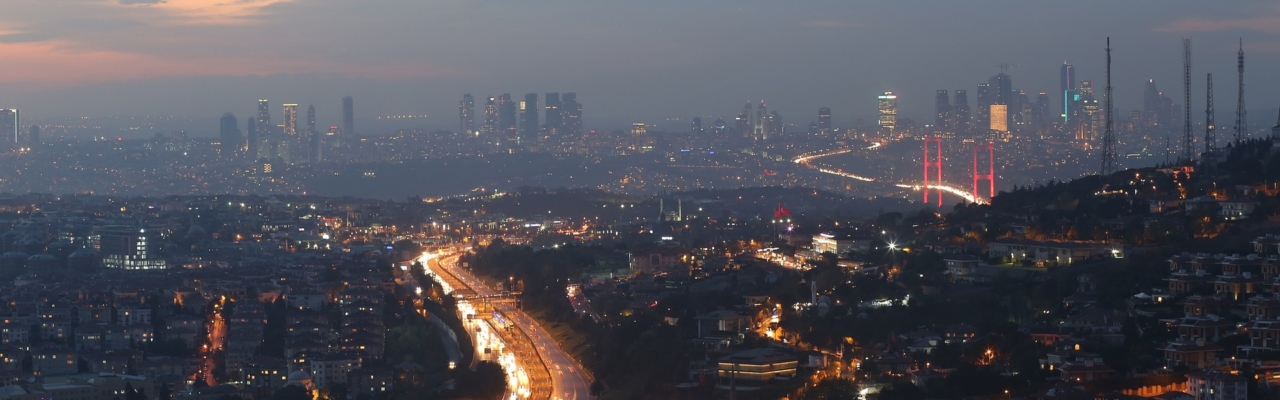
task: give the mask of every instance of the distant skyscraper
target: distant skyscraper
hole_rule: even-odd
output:
[[[308,158],[311,163],[318,163],[323,162],[325,142],[324,144],[325,135],[314,129],[310,129],[308,132]]]
[[[1050,104],[1049,95],[1044,92],[1040,92],[1037,97],[1033,115],[1033,124],[1037,130],[1042,130],[1047,129],[1050,124],[1050,121],[1056,120],[1056,115],[1052,114],[1052,107]]]
[[[271,158],[275,155],[272,152],[272,146],[268,145],[274,135],[272,134],[273,126],[270,116],[268,99],[260,99],[258,102],[258,111],[255,124],[256,139],[257,143],[255,145],[256,147],[255,158]]]
[[[752,111],[752,104],[748,101],[744,107],[743,111],[735,118],[735,129],[739,135],[745,138],[751,137],[752,131],[750,118]]]
[[[259,99],[258,104],[257,122],[256,124],[259,130],[262,130],[271,125],[271,120],[269,110],[269,101],[265,99]]]
[[[284,127],[283,131],[286,136],[292,137],[297,135],[297,104],[283,104],[283,109]]]
[[[256,161],[260,156],[260,139],[259,132],[256,126],[256,118],[246,118],[247,122],[247,128],[246,132],[247,138],[247,156]]]
[[[1072,65],[1064,61],[1060,69],[1060,90],[1059,95],[1061,102],[1060,117],[1063,122],[1069,122],[1069,118],[1072,114],[1071,107],[1074,101],[1074,92],[1076,88],[1074,69]]]
[[[41,128],[37,125],[31,125],[28,131],[27,139],[30,145],[33,146],[39,145],[41,142],[40,134]]]
[[[952,113],[952,108],[949,95],[947,90],[938,90],[936,95],[935,106],[935,130],[943,132],[954,132],[951,121],[953,120]]]
[[[976,125],[985,125],[989,123],[990,119],[990,105],[994,103],[994,97],[989,83],[980,83],[977,85],[976,96],[976,103],[977,108],[975,114],[979,123]]]
[[[3,135],[10,144],[15,147],[21,145],[20,138],[20,130],[21,128],[19,110],[15,109],[0,109],[0,135]]]
[[[989,127],[991,131],[1003,133],[1008,131],[1007,105],[1001,104],[992,104],[989,109],[990,111]]]
[[[896,119],[896,102],[897,96],[891,92],[885,92],[878,96],[878,122],[880,127],[891,133],[895,130],[897,122]]]
[[[765,126],[768,116],[767,107],[763,100],[757,107],[753,120],[753,137],[757,140],[763,140],[768,139],[768,133]]]
[[[504,93],[499,97],[498,110],[499,129],[504,132],[509,139],[514,138],[517,132],[517,109],[516,104],[512,99],[510,93]]]
[[[491,136],[497,132],[498,122],[498,110],[495,96],[489,96],[485,104],[483,124],[481,126],[480,131],[486,136]]]
[[[690,133],[694,135],[698,135],[702,133],[703,128],[702,125],[702,121],[701,117],[693,117],[691,124],[691,129]]]
[[[826,107],[819,108],[817,126],[819,134],[825,135],[830,134],[832,129],[831,118],[832,116],[830,108]]]
[[[524,98],[519,104],[519,115],[520,119],[519,140],[524,141],[532,140],[538,136],[539,126],[539,114],[538,97],[537,93],[527,93]]]
[[[782,137],[784,133],[784,126],[780,114],[775,110],[769,112],[765,126],[768,137],[776,139]]]
[[[632,124],[631,132],[633,136],[643,136],[647,134],[647,128],[645,122],[637,122]]]
[[[553,132],[559,133],[564,130],[563,122],[563,118],[561,98],[559,93],[545,93],[545,124],[548,132]]]
[[[1092,141],[1100,137],[1100,133],[1105,122],[1102,107],[1094,95],[1093,81],[1082,81],[1078,90],[1080,97],[1078,103],[1080,109],[1077,124],[1078,125],[1076,139],[1087,141]]]
[[[583,131],[582,124],[582,105],[576,99],[576,93],[572,92],[567,92],[562,95],[562,107],[563,123],[565,134],[575,138],[581,137]]]
[[[722,118],[717,118],[713,124],[712,130],[714,135],[717,137],[723,136],[726,130],[726,121]]]
[[[309,105],[307,112],[307,132],[317,132],[316,125],[316,120],[315,109],[314,105]]]
[[[970,132],[971,122],[971,110],[968,102],[966,89],[957,89],[955,92],[955,100],[953,104],[953,113],[955,121],[955,130],[958,135],[966,135]]]
[[[241,132],[240,132],[237,118],[231,113],[227,111],[220,119],[220,133],[219,137],[221,144],[222,155],[225,157],[231,157],[239,153],[242,149],[242,145],[243,141]]]
[[[475,106],[473,96],[468,92],[459,103],[460,133],[467,136],[476,136],[474,112]]]
[[[990,100],[990,104],[999,104],[1006,105],[1006,119],[1005,123],[1006,127],[1010,125],[1013,120],[1012,115],[1020,110],[1017,106],[1015,99],[1010,76],[1002,72],[989,78],[989,87],[990,93],[987,95]]]
[[[354,101],[352,96],[346,96],[342,98],[343,114],[343,120],[342,133],[345,135],[355,135],[354,122]]]

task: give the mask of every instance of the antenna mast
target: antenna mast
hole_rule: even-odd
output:
[[[1211,156],[1216,149],[1216,138],[1214,117],[1213,90],[1212,74],[1210,72],[1207,76],[1206,110],[1205,131],[1205,150],[1203,157],[1206,161],[1211,159]]]
[[[1236,145],[1245,140],[1249,134],[1246,115],[1243,77],[1244,79],[1244,58],[1242,38],[1240,40],[1240,47],[1237,55],[1238,65],[1238,96],[1235,125],[1235,134],[1234,141]]]
[[[1107,82],[1104,93],[1106,106],[1105,117],[1106,123],[1104,137],[1102,160],[1101,175],[1108,176],[1115,172],[1116,168],[1116,159],[1115,138],[1113,128],[1112,101],[1111,68],[1111,51],[1109,38],[1108,36],[1106,51],[1106,78]]]
[[[1191,66],[1191,38],[1183,38],[1184,80],[1184,161],[1189,162],[1194,161],[1194,153],[1193,146],[1194,138],[1191,128],[1191,80],[1190,76]]]

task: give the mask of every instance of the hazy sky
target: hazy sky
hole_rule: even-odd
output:
[[[337,123],[341,95],[355,95],[360,120],[391,114],[427,114],[423,126],[457,128],[456,103],[465,91],[475,94],[480,105],[486,95],[575,90],[583,104],[587,128],[613,128],[632,120],[660,124],[663,118],[702,115],[734,116],[747,99],[763,99],[789,122],[808,123],[822,106],[831,107],[838,123],[873,117],[877,92],[898,91],[903,116],[931,120],[934,90],[965,88],[971,93],[1004,63],[1011,64],[1014,87],[1034,94],[1058,90],[1058,67],[1064,59],[1075,64],[1080,78],[1102,81],[1105,36],[1113,37],[1113,80],[1120,112],[1140,106],[1143,82],[1150,77],[1181,104],[1181,36],[1194,40],[1193,103],[1198,120],[1203,119],[1205,72],[1214,72],[1218,121],[1230,120],[1235,108],[1235,54],[1238,36],[1245,40],[1249,108],[1275,110],[1280,99],[1280,6],[1257,1],[1067,1],[1045,2],[985,1],[602,1],[264,0],[4,0],[0,23],[0,106],[23,108],[25,117],[135,115],[208,116],[211,130],[222,111],[248,116],[258,98],[272,99],[275,119],[281,102],[316,104],[321,124]],[[1254,126],[1275,124],[1276,114],[1250,115]]]

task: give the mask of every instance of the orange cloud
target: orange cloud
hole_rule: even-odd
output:
[[[263,13],[265,8],[273,5],[293,2],[293,0],[129,0],[116,3],[128,7],[143,7],[155,9],[179,18],[181,23],[202,24],[241,24],[251,22]]]
[[[1187,18],[1171,22],[1155,28],[1154,30],[1160,32],[1185,33],[1240,30],[1254,31],[1268,33],[1280,33],[1280,14],[1244,18],[1210,19],[1202,18]],[[1275,8],[1271,14],[1280,13],[1280,8]]]

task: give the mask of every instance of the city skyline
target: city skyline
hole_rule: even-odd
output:
[[[837,125],[875,117],[875,94],[890,90],[900,95],[900,115],[920,122],[932,119],[932,94],[937,90],[973,89],[1008,63],[1016,91],[1054,93],[1062,60],[1073,63],[1077,79],[1101,81],[1103,58],[1098,46],[1107,34],[1116,40],[1114,74],[1118,109],[1138,109],[1147,78],[1169,92],[1180,80],[1178,44],[1183,35],[1197,39],[1196,74],[1232,75],[1239,36],[1255,72],[1248,79],[1247,103],[1264,109],[1280,101],[1272,90],[1280,81],[1261,72],[1280,63],[1280,35],[1273,22],[1280,21],[1280,8],[1250,3],[1224,7],[1185,2],[1158,8],[1116,4],[1106,10],[1081,4],[999,7],[993,12],[976,13],[983,5],[845,5],[822,7],[679,5],[660,7],[553,4],[542,9],[512,4],[499,9],[469,4],[418,5],[406,2],[361,6],[331,2],[260,1],[224,4],[191,0],[175,0],[161,3],[89,1],[69,13],[36,1],[18,1],[0,21],[0,46],[20,60],[0,68],[0,105],[22,109],[27,119],[61,116],[143,115],[216,116],[227,111],[243,115],[243,99],[271,98],[315,104],[323,122],[341,114],[333,98],[349,94],[362,99],[360,118],[403,114],[425,115],[421,124],[429,128],[457,128],[456,96],[470,92],[478,96],[568,90],[592,98],[591,123],[620,129],[640,119],[663,128],[660,119],[715,115],[730,120],[741,101],[762,98],[798,127],[815,120],[819,107],[830,107]],[[276,36],[281,29],[295,29],[294,14],[310,22],[345,18],[347,27],[377,29],[373,33],[323,32],[310,28]],[[746,63],[737,38],[747,31],[776,55]],[[1056,33],[1080,26],[1072,15],[1088,15],[1109,28],[1063,37]],[[106,43],[105,37],[124,42],[149,34],[177,35],[185,46],[163,45],[150,38],[133,43]],[[280,40],[284,50],[269,53],[252,47],[254,35]],[[402,17],[418,10],[449,23],[433,28]],[[600,17],[625,12],[651,22],[604,23]],[[446,29],[478,30],[457,43],[431,39],[447,36]],[[874,41],[870,31],[902,39],[892,49]],[[473,22],[482,16],[495,18],[500,28],[480,31]],[[1008,29],[989,31],[971,29],[975,22],[998,21]],[[512,38],[523,32],[542,33],[530,36],[539,45],[517,46]],[[634,35],[653,23],[673,28],[658,34]],[[738,25],[696,16],[733,15]],[[565,14],[577,21],[549,31]],[[899,18],[893,27],[877,21],[877,16]],[[532,25],[517,16],[526,15],[549,24]],[[385,34],[392,28],[404,28],[406,35]],[[373,38],[390,46],[365,46]],[[943,41],[928,33],[949,32]],[[319,46],[329,39],[340,46]],[[148,18],[169,17],[163,24]]]

